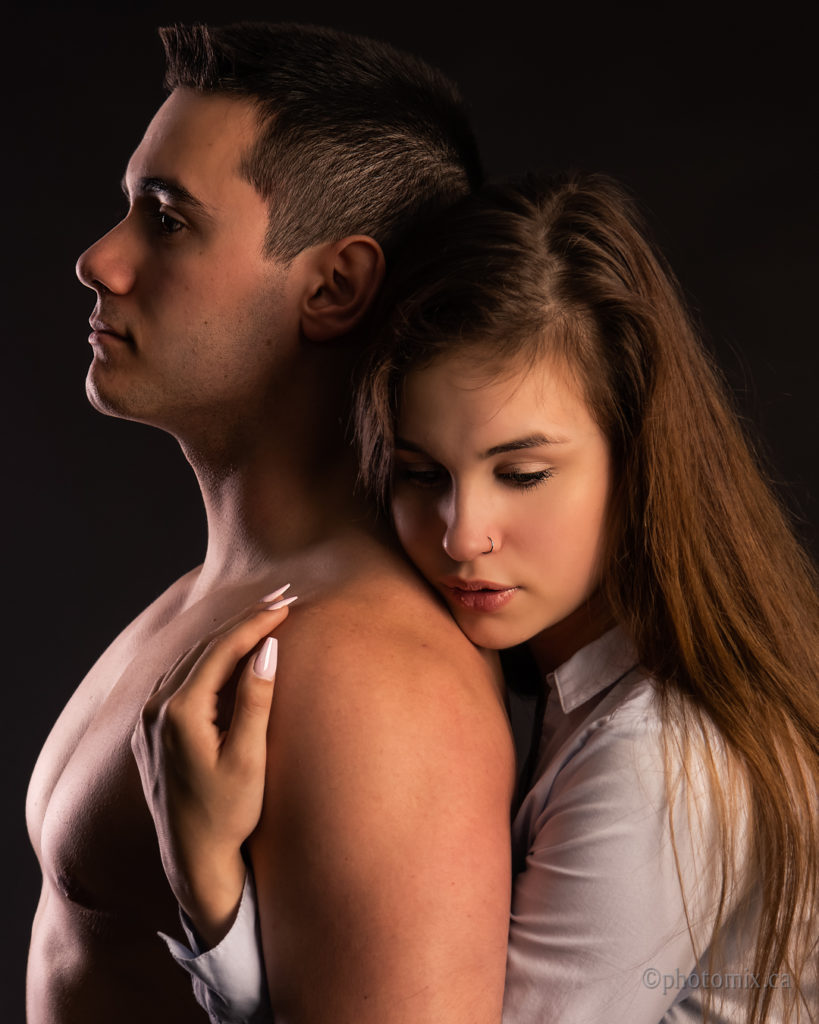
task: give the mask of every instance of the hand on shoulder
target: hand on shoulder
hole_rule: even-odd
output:
[[[216,944],[229,927],[241,894],[245,874],[240,847],[257,823],[261,811],[266,750],[265,737],[273,692],[276,641],[267,635],[287,617],[289,599],[281,599],[281,590],[241,613],[182,655],[162,678],[144,706],[132,738],[132,748],[141,777],[146,802],[154,820],[164,869],[177,899],[207,945]]]

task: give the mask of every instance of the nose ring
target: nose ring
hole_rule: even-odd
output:
[[[480,553],[486,555],[493,553],[494,549],[494,543],[491,537],[487,537],[490,543],[490,548],[486,551]]]

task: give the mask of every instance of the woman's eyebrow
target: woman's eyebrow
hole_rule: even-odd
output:
[[[522,450],[544,446],[565,443],[567,439],[563,438],[550,438],[542,434],[534,434],[523,438],[515,440],[492,447],[483,454],[483,458],[487,458],[508,452]]]
[[[400,437],[395,437],[393,445],[396,450],[402,450],[409,451],[420,454],[427,454],[423,448],[416,444]]]
[[[555,437],[550,438],[542,434],[534,434],[526,437],[497,445],[490,448],[481,455],[482,458],[488,458],[503,453],[565,443],[568,439]],[[425,449],[413,442],[401,437],[395,437],[393,446],[395,450],[402,450],[424,455],[428,454]]]

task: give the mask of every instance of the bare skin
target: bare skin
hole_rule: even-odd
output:
[[[237,157],[254,137],[252,110],[242,102],[179,91],[164,104],[130,163],[125,179],[131,202],[129,215],[81,258],[77,272],[97,294],[88,395],[100,410],[161,426],[176,436],[199,478],[208,519],[208,549],[203,565],[174,584],[114,641],[75,692],[43,748],[29,790],[28,823],[45,879],[32,937],[28,992],[30,1024],[203,1021],[184,973],[170,960],[155,931],[177,933],[176,898],[165,876],[157,837],[173,834],[169,822],[151,818],[130,744],[144,704],[177,660],[264,594],[289,581],[300,602],[277,632],[282,648],[270,729],[270,766],[260,827],[248,844],[259,887],[264,950],[277,1021],[478,1022],[500,1019],[509,900],[508,816],[514,756],[495,667],[475,651],[401,558],[376,533],[352,495],[354,472],[338,423],[346,393],[348,354],[343,340],[372,302],[383,272],[383,257],[373,240],[357,236],[309,249],[286,268],[261,255],[268,210],[237,172]],[[200,202],[194,206],[155,186],[155,182],[179,183]]]
[[[191,1003],[189,983],[167,967],[167,953],[155,935],[158,929],[176,932],[177,911],[162,870],[153,825],[130,748],[130,738],[142,704],[160,674],[207,629],[215,627],[242,592],[217,594],[179,614],[180,608],[196,577],[194,573],[176,583],[117,638],[87,675],[58,720],[41,753],[29,789],[27,814],[31,839],[43,869],[43,889],[33,931],[28,980],[28,1011],[30,1021],[145,1020],[149,1014],[158,1020],[199,1020],[202,1016]],[[158,1006],[153,994],[158,989],[163,995]],[[150,976],[156,988],[143,983]]]

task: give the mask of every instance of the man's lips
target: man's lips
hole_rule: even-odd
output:
[[[451,577],[441,581],[446,595],[456,604],[473,611],[484,612],[496,611],[503,607],[511,601],[520,588],[517,586],[481,580],[467,580]]]
[[[104,335],[125,343],[132,344],[132,340],[126,332],[119,330],[104,320],[94,317],[89,319],[89,324],[92,330],[92,334],[89,340],[93,343],[94,340],[99,340],[99,335]]]

